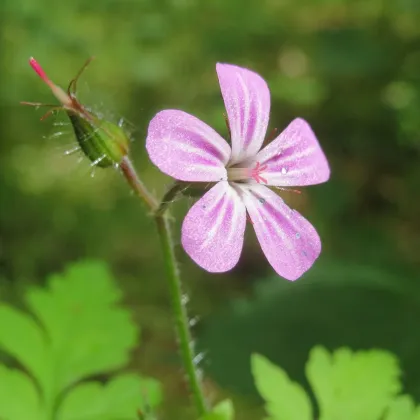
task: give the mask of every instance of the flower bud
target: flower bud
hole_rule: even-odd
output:
[[[67,114],[73,127],[76,138],[81,149],[92,163],[92,165],[104,168],[119,165],[123,158],[127,155],[130,141],[123,129],[119,126],[106,120],[90,111],[77,100],[76,95],[76,85],[79,77],[91,60],[88,60],[76,77],[70,82],[67,92],[52,82],[34,58],[30,58],[29,62],[32,67],[41,78],[50,88],[55,97],[60,101],[61,106],[52,106],[52,108],[43,118],[47,117],[54,109],[63,109]],[[24,104],[37,106],[41,106],[44,104],[23,102]]]
[[[129,140],[122,128],[108,121],[99,119],[92,121],[78,114],[67,111],[68,116],[71,122],[78,142],[85,155],[89,158],[93,165],[103,168],[118,165],[128,152],[129,146]]]

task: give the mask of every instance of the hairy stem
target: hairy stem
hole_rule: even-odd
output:
[[[199,372],[194,361],[194,354],[193,343],[189,327],[188,317],[183,297],[181,282],[174,251],[169,218],[168,216],[157,216],[155,219],[160,237],[164,256],[166,272],[168,277],[173,309],[175,317],[176,329],[178,337],[181,354],[191,390],[192,392],[195,404],[200,416],[206,413],[206,405],[200,381]]]
[[[169,217],[164,208],[148,190],[139,178],[129,158],[125,157],[120,165],[121,171],[132,189],[145,203],[151,212],[153,213],[162,248],[166,273],[168,281],[175,321],[176,330],[181,356],[187,376],[190,389],[192,393],[195,405],[200,417],[208,412],[200,379],[199,371],[194,362],[194,356],[193,343],[190,330],[188,317],[184,301],[180,276],[175,255]]]
[[[151,194],[143,183],[138,176],[134,167],[129,158],[126,155],[122,160],[119,166],[120,169],[130,186],[137,196],[143,200],[147,206],[153,213],[159,208],[159,204],[155,197]]]

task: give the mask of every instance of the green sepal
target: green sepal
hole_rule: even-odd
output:
[[[176,180],[178,181],[173,182],[164,195],[159,206],[158,210],[156,211],[156,215],[160,215],[164,213],[173,202],[181,195],[189,197],[198,198],[202,196],[206,192],[215,184],[213,183],[202,183],[196,182],[192,183]]]
[[[196,182],[192,183],[186,182],[180,182],[184,187],[181,191],[184,196],[196,198],[200,197],[213,187],[216,184],[212,183]]]

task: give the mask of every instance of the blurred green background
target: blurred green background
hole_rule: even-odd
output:
[[[102,0],[57,2],[52,0],[1,0],[1,32],[0,242],[0,291],[2,298],[15,303],[26,286],[41,282],[49,272],[60,270],[69,262],[92,257],[109,263],[142,330],[141,343],[132,358],[132,368],[158,378],[165,384],[166,410],[174,418],[190,418],[183,408],[189,401],[178,359],[161,256],[153,224],[116,171],[91,170],[87,161],[64,153],[77,145],[64,115],[39,121],[43,111],[18,105],[22,100],[52,103],[52,94],[26,63],[33,54],[56,83],[66,86],[89,56],[97,56],[79,82],[79,98],[114,120],[124,117],[133,136],[132,157],[143,178],[159,196],[171,181],[149,163],[144,145],[148,122],[161,108],[179,108],[196,115],[224,134],[223,105],[215,72],[216,61],[251,67],[267,80],[272,96],[271,127],[283,128],[298,115],[310,121],[331,164],[332,176],[329,183],[305,189],[301,195],[285,194],[285,200],[316,225],[323,242],[323,252],[313,269],[297,282],[292,284],[274,275],[250,229],[239,265],[230,273],[215,276],[200,270],[177,246],[183,277],[190,298],[189,311],[200,319],[194,329],[198,347],[206,353],[202,364],[208,394],[216,400],[226,395],[234,398],[240,419],[255,419],[259,404],[252,387],[249,362],[250,352],[261,352],[286,369],[295,378],[303,381],[303,366],[310,348],[317,343],[332,349],[345,344],[355,349],[376,347],[389,349],[401,358],[406,390],[420,402],[420,8],[419,0],[211,0]],[[179,245],[179,226],[192,200],[185,199],[175,203],[176,239]]]

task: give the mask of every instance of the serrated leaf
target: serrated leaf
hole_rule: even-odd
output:
[[[39,397],[35,387],[30,378],[22,372],[17,370],[9,369],[4,366],[0,365],[0,416],[1,420],[45,420],[41,411]]]
[[[232,401],[227,399],[228,400],[224,400],[216,405],[213,409],[211,413],[206,414],[205,416],[200,419],[203,420],[233,420],[234,418],[234,407]]]
[[[45,337],[44,333],[38,324],[27,315],[5,304],[0,304],[0,348],[9,354],[22,364],[41,384],[46,380],[48,360],[49,357],[45,342]]]
[[[96,262],[84,262],[71,265],[63,274],[57,274],[50,277],[48,283],[49,289],[35,289],[27,294],[27,301],[31,309],[43,325],[49,338],[51,358],[50,363],[54,368],[52,381],[55,385],[54,394],[55,396],[67,387],[84,377],[112,370],[122,366],[128,361],[128,351],[135,344],[137,332],[128,312],[116,306],[116,302],[121,297],[109,272],[103,264]]]
[[[312,408],[310,400],[303,388],[298,384],[290,380],[287,374],[279,367],[275,365],[261,355],[254,354],[251,361],[252,367],[252,372],[257,389],[266,402],[266,410],[272,420],[312,420]]]
[[[160,402],[162,397],[160,385],[157,381],[149,378],[143,378],[133,375],[121,375],[105,385],[93,382],[81,384],[70,390],[59,409],[58,420],[131,420],[137,418],[138,411],[156,407]]]
[[[50,420],[58,408],[64,419],[87,420],[131,420],[137,417],[137,409],[147,412],[161,401],[161,387],[155,380],[131,375],[124,375],[112,380],[105,386],[93,382],[80,384],[69,391],[68,387],[86,376],[107,371],[119,367],[128,360],[128,351],[135,341],[136,331],[127,311],[115,306],[120,294],[104,265],[93,262],[74,264],[62,275],[52,276],[49,282],[49,290],[36,289],[27,294],[27,302],[42,326],[38,325],[31,317],[5,305],[0,305],[0,321],[3,326],[0,333],[0,343],[4,349],[23,364],[38,381],[40,395],[31,379],[22,372],[8,370],[0,365],[0,420]],[[43,412],[38,406],[40,400],[43,404]]]
[[[315,347],[311,352],[306,368],[306,374],[316,396],[320,411],[320,420],[352,420],[356,419],[371,420],[378,420],[400,389],[399,376],[400,372],[397,359],[390,353],[378,350],[364,351],[352,353],[349,349],[343,348],[336,351],[331,355],[323,347]]]
[[[389,407],[386,415],[382,420],[420,420],[420,405],[416,408],[413,400],[410,396],[404,395],[398,397],[393,401],[391,403]]]

